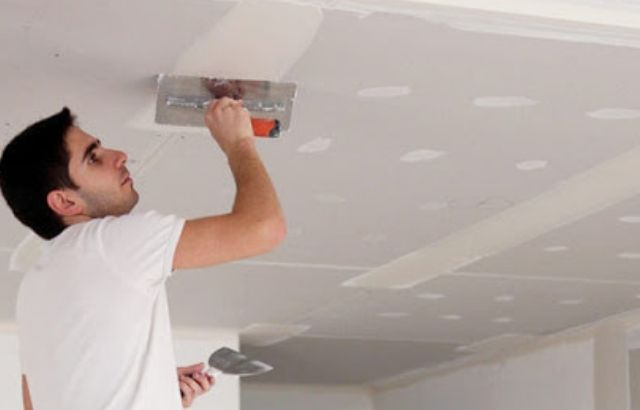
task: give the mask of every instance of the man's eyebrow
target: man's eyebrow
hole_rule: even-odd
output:
[[[96,139],[86,148],[83,157],[82,162],[85,162],[88,157],[94,149],[95,149],[101,145],[101,141],[98,139]]]

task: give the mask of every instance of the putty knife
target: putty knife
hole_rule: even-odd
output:
[[[233,349],[226,347],[222,347],[211,354],[208,361],[209,366],[203,373],[215,378],[221,374],[244,377],[245,376],[253,376],[265,373],[274,369],[273,367],[263,362],[247,358],[245,355]],[[180,392],[183,398],[185,393]]]
[[[204,110],[211,101],[224,97],[229,97],[237,100],[242,99],[244,107],[248,109],[251,115],[255,135],[263,137],[278,137],[283,130],[287,130],[290,125],[292,108],[297,88],[296,83],[286,83],[251,80],[225,79],[201,77],[165,75],[160,75],[158,79],[158,95],[156,103],[156,114],[155,121],[160,124],[165,124],[183,126],[205,126],[204,119]]]
[[[208,362],[209,367],[204,372],[214,377],[220,374],[224,374],[238,376],[253,376],[265,373],[272,370],[273,367],[261,361],[250,359],[243,354],[233,349],[224,347],[217,350],[210,355]]]

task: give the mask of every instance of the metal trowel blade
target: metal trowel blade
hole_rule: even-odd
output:
[[[218,370],[224,374],[243,376],[251,376],[261,374],[269,371],[273,369],[273,367],[260,361],[247,358],[244,354],[227,347],[224,347],[217,350],[210,355],[208,362],[209,366]]]
[[[160,124],[164,124],[180,126],[205,126],[204,119],[204,110],[211,101],[224,97],[243,100],[244,107],[248,109],[252,118],[252,123],[257,136],[278,137],[281,131],[289,129],[293,104],[297,88],[296,83],[286,83],[266,81],[166,75],[159,75],[158,80],[158,94],[156,102],[156,114],[155,121]]]
[[[241,376],[253,376],[265,373],[273,370],[273,367],[263,362],[256,360],[248,360],[238,364],[226,370],[226,373]]]

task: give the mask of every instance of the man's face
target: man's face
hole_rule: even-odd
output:
[[[139,197],[133,186],[133,182],[125,165],[128,156],[123,152],[102,147],[99,140],[83,131],[79,127],[72,126],[68,131],[66,135],[67,148],[70,154],[69,169],[71,178],[79,188],[76,192],[80,199],[84,204],[84,214],[92,218],[98,218],[110,215],[122,215],[130,212],[137,203]]]

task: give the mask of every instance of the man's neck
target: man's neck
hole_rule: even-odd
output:
[[[96,218],[86,215],[73,215],[75,216],[65,217],[63,219],[63,223],[67,226],[76,225],[74,224],[84,223]]]

